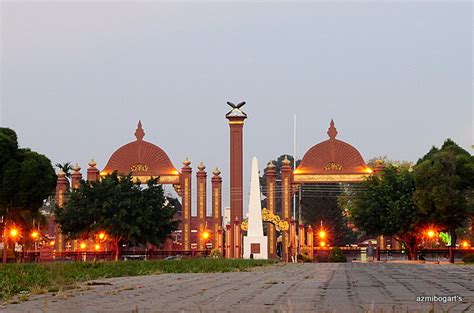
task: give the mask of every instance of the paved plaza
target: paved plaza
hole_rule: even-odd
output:
[[[336,264],[332,263],[323,264],[280,264],[257,269],[247,272],[204,274],[168,274],[98,280],[75,289],[60,292],[56,295],[51,294],[32,296],[28,302],[1,307],[0,312],[244,312],[248,313],[255,312],[429,312],[434,306],[434,312],[474,312],[474,266],[439,264],[360,263]],[[442,303],[417,302],[415,298],[423,296],[438,296],[443,297],[462,296],[462,301]]]

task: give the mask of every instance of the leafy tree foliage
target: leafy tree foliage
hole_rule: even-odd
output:
[[[0,128],[0,215],[19,224],[25,231],[31,227],[33,219],[37,221],[41,220],[39,212],[44,200],[53,193],[56,180],[56,175],[49,159],[43,155],[27,149],[18,148],[17,135],[13,130],[6,128]]]
[[[414,199],[417,205],[427,217],[427,221],[437,226],[440,231],[448,231],[452,239],[451,243],[454,247],[457,237],[456,232],[456,228],[465,226],[468,219],[474,213],[472,200],[470,196],[474,187],[474,157],[448,138],[440,149],[434,147],[422,158],[417,163],[414,170],[414,174],[416,186],[416,190],[414,194]]]
[[[313,225],[313,229],[320,227],[322,221],[324,229],[328,232],[328,238],[325,240],[332,245],[343,245],[353,243],[358,236],[347,226],[348,222],[344,208],[338,204],[338,197],[342,192],[342,188],[337,184],[327,184],[323,185],[317,184],[306,184],[301,187],[301,194],[302,216],[305,223]]]
[[[72,164],[69,162],[66,162],[62,163],[56,163],[55,166],[56,167],[65,173],[67,178],[70,178],[71,176]]]
[[[69,192],[68,199],[64,208],[55,208],[56,220],[60,225],[62,230],[72,238],[87,237],[102,230],[107,232],[115,247],[116,259],[120,257],[120,242],[126,242],[133,244],[142,244],[151,243],[157,245],[162,244],[169,234],[177,228],[178,222],[172,219],[177,209],[165,198],[162,186],[157,184],[157,179],[151,179],[147,184],[147,188],[143,188],[132,180],[131,176],[119,177],[116,172],[96,182],[88,182],[82,181],[79,189]]]
[[[425,216],[418,208],[413,200],[413,194],[415,191],[415,180],[411,171],[404,167],[397,167],[389,165],[383,171],[380,176],[373,176],[368,178],[362,185],[366,190],[357,192],[353,198],[347,202],[347,206],[354,224],[360,229],[370,235],[380,235],[391,236],[404,243],[410,258],[414,259],[416,255],[416,248],[419,239],[418,232],[421,226],[425,221]]]

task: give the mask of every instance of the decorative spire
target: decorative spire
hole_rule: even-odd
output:
[[[140,120],[139,119],[138,125],[136,130],[135,135],[138,141],[142,141],[145,135],[145,133],[142,127],[142,124]]]
[[[338,133],[336,128],[335,128],[333,119],[331,119],[330,126],[328,129],[327,133],[331,140],[334,140]]]
[[[78,172],[82,169],[81,168],[78,164],[77,162],[72,168],[72,169],[74,172]]]
[[[269,161],[267,165],[267,168],[271,169],[275,169],[276,166],[275,165],[273,162],[274,161]]]
[[[289,166],[291,163],[291,161],[289,160],[287,155],[285,155],[285,157],[283,161],[282,160],[282,165]]]
[[[220,172],[219,168],[216,167],[213,172],[213,173],[215,176],[219,176],[221,174],[221,170]]]
[[[65,178],[66,174],[62,169],[57,173],[58,178],[62,178],[61,179]]]
[[[183,165],[187,167],[188,166],[191,164],[191,160],[190,162],[189,158],[187,158],[183,161]]]
[[[200,162],[200,164],[198,166],[199,171],[203,171],[207,168],[206,167],[203,163],[204,162]]]
[[[87,164],[92,168],[94,168],[97,164],[95,160],[94,159],[90,159],[92,160]]]

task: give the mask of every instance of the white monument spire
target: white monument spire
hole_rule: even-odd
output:
[[[267,242],[267,237],[263,235],[263,223],[262,219],[261,196],[259,175],[257,158],[255,156],[252,161],[249,205],[248,226],[247,236],[244,237],[244,258],[250,258],[251,254],[256,259],[268,259]]]

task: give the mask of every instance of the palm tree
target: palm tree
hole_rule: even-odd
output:
[[[55,166],[59,169],[63,171],[66,175],[67,178],[70,178],[71,176],[71,174],[72,166],[70,162],[66,162],[62,163],[56,163]]]

